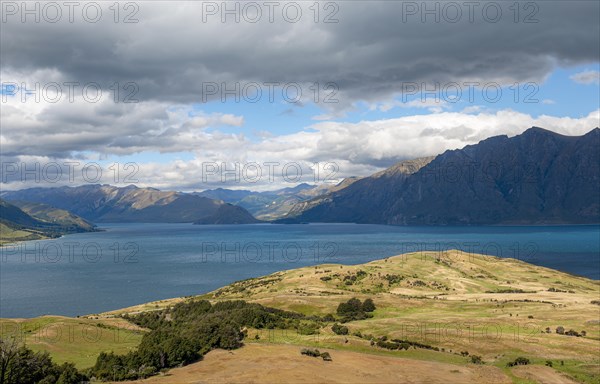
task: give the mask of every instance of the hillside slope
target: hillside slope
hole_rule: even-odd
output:
[[[600,358],[597,353],[600,342],[600,326],[598,300],[600,296],[600,282],[533,265],[513,259],[505,259],[456,251],[439,253],[429,252],[402,255],[355,266],[332,264],[301,268],[237,282],[205,295],[149,303],[99,315],[104,318],[169,308],[176,303],[200,299],[219,301],[240,299],[280,309],[320,316],[335,314],[339,304],[353,297],[361,299],[372,298],[377,307],[372,318],[345,322],[349,335],[335,335],[330,328],[333,322],[322,324],[316,335],[309,335],[287,330],[248,330],[247,343],[306,346],[330,349],[335,363],[337,351],[349,351],[424,361],[453,364],[456,368],[473,366],[470,362],[470,355],[482,356],[485,367],[496,367],[510,378],[529,377],[532,382],[545,382],[549,376],[555,382],[573,382],[596,383],[600,373]],[[370,342],[383,338],[407,340],[438,348],[434,350],[420,348],[389,351]],[[505,364],[521,356],[531,359],[533,366],[509,369]],[[368,382],[386,382],[377,370],[367,371]],[[557,333],[559,327],[586,334],[578,337]],[[294,359],[299,350],[290,349],[284,359]],[[227,368],[221,366],[223,376],[235,371],[235,366]],[[166,376],[154,378],[150,382],[169,382]],[[191,372],[205,372],[200,363]],[[295,378],[292,373],[281,376],[281,380]],[[546,361],[553,361],[553,368],[545,367]],[[276,365],[272,368],[279,372],[284,367]],[[483,375],[496,375],[491,370]],[[411,364],[404,360],[397,364]],[[416,362],[413,369],[420,369]]]
[[[133,186],[120,188],[108,185],[86,185],[75,187],[45,188],[35,188],[3,193],[3,198],[10,200],[21,200],[46,204],[65,209],[91,221],[100,222],[192,222],[209,217],[223,221],[227,221],[227,217],[223,217],[218,214],[226,215],[229,210],[219,210],[225,203],[221,201],[199,196],[169,191],[162,191],[152,188],[140,188]],[[255,222],[250,214],[247,223]]]
[[[415,173],[432,161],[434,157],[427,157],[411,160],[403,161],[385,170],[361,179],[355,179],[350,183],[346,184],[342,182],[340,186],[330,192],[304,202],[300,202],[293,207],[286,216],[278,221],[283,223],[306,222],[345,222],[382,223],[382,213],[395,198],[398,191],[409,176]]]
[[[95,225],[67,211],[55,208],[44,204],[19,202],[12,204],[4,200],[0,199],[0,245],[10,242],[43,239],[56,237],[70,233],[87,232],[95,230]]]
[[[244,208],[261,220],[272,220],[280,218],[289,213],[297,204],[344,188],[350,185],[360,178],[355,177],[349,177],[336,184],[323,183],[318,185],[310,185],[305,183],[292,187],[269,191],[259,192],[247,190],[232,190],[220,188],[193,193],[197,195],[221,200]]]
[[[394,172],[403,162],[383,172],[361,180],[335,193],[296,206],[282,222],[348,222],[405,225],[475,225],[508,224],[579,224],[600,222],[600,129],[596,128],[583,136],[564,136],[540,128],[534,127],[515,137],[499,136],[490,138],[458,150],[449,150],[412,172]]]

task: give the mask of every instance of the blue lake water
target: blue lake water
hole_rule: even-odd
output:
[[[276,271],[323,263],[358,264],[411,251],[456,249],[504,257],[511,257],[593,279],[600,279],[600,226],[428,227],[404,227],[346,224],[199,226],[188,224],[102,224],[103,232],[68,235],[60,239],[31,242],[0,248],[0,317],[30,317],[48,314],[73,316],[100,312],[166,298],[204,293],[238,280],[265,275]]]

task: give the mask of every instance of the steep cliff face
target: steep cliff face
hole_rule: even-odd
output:
[[[535,127],[515,137],[499,136],[487,139],[459,150],[447,151],[433,159],[423,159],[409,167],[405,161],[380,173],[358,181],[347,188],[295,207],[287,218],[287,222],[349,222],[409,225],[532,224],[541,223],[600,223],[600,129],[596,128],[583,136],[565,136]]]
[[[394,200],[398,191],[409,176],[417,172],[435,158],[428,157],[401,162],[385,170],[368,177],[356,180],[347,187],[299,204],[295,205],[287,216],[281,222],[345,222],[380,223],[382,217],[390,202]]]

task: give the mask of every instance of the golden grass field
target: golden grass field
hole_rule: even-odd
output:
[[[291,331],[249,330],[246,346],[239,350],[210,352],[202,361],[147,380],[154,383],[251,382],[351,382],[506,383],[600,383],[600,306],[590,302],[600,299],[600,282],[525,263],[520,261],[454,251],[439,253],[428,252],[407,254],[354,266],[329,264],[278,272],[268,276],[238,282],[201,296],[159,301],[73,320],[116,327],[129,327],[130,343],[113,344],[108,339],[85,349],[90,356],[103,350],[125,351],[139,341],[141,333],[119,319],[117,315],[164,308],[180,301],[201,298],[213,301],[240,299],[307,314],[335,313],[338,304],[353,297],[373,299],[377,307],[373,318],[346,323],[351,334],[358,331],[365,334],[410,340],[438,347],[440,351],[417,349],[391,351],[371,346],[369,340],[355,336],[337,336],[326,326],[318,335],[304,336]],[[30,339],[30,347],[49,350],[60,362],[71,354],[69,345],[46,346]],[[330,351],[333,361],[329,362],[301,355],[300,350],[304,345]],[[509,368],[505,364],[519,356],[530,358],[532,365]],[[586,333],[585,338],[557,334],[555,330],[558,326]],[[482,356],[485,365],[476,365],[459,352]],[[345,283],[345,276],[357,276],[351,285]],[[92,359],[77,362],[79,367],[89,366]]]

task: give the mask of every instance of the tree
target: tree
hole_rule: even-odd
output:
[[[349,331],[348,327],[340,325],[341,324],[335,323],[331,328],[334,333],[338,335],[348,335]]]
[[[376,308],[374,303],[372,299],[369,298],[365,300],[362,305],[362,311],[367,312],[373,312]]]
[[[60,368],[62,372],[58,378],[56,384],[78,384],[87,379],[84,375],[80,374],[75,367],[75,365],[71,363],[64,363]]]
[[[361,312],[362,308],[362,304],[360,300],[356,298],[352,298],[345,303],[341,303],[338,305],[337,312],[338,315],[349,315],[354,313]]]
[[[20,344],[16,338],[12,337],[7,339],[0,339],[0,384],[4,384],[10,382],[8,370],[12,362],[18,354]]]

